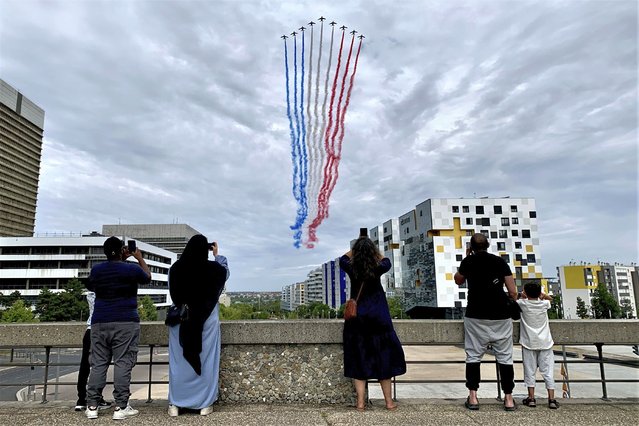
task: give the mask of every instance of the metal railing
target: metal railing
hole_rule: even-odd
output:
[[[605,364],[615,364],[639,369],[639,360],[629,359],[625,360],[605,358],[603,354],[603,343],[594,343],[597,353],[597,359],[567,359],[566,346],[562,345],[562,359],[558,363],[563,364],[564,371],[563,378],[555,381],[566,385],[568,390],[567,397],[570,397],[570,384],[581,383],[601,383],[602,400],[608,400],[607,383],[639,383],[639,379],[635,378],[606,378]],[[78,362],[56,362],[52,360],[52,349],[63,349],[56,346],[5,347],[0,346],[0,350],[10,351],[9,362],[0,362],[0,367],[20,367],[27,368],[44,367],[43,380],[23,382],[0,382],[0,387],[42,387],[41,403],[48,403],[47,394],[50,386],[77,386],[76,382],[54,380],[49,378],[51,367],[63,367],[78,366]],[[153,385],[167,385],[169,380],[153,380],[153,366],[168,365],[168,361],[154,360],[155,349],[168,346],[151,344],[149,345],[140,345],[140,348],[148,348],[148,361],[140,361],[135,365],[142,366],[148,366],[147,380],[132,380],[131,385],[148,385],[147,402],[153,402],[152,395]],[[570,379],[568,364],[599,364],[599,377],[590,379]],[[393,387],[393,398],[397,400],[397,384],[414,384],[465,383],[464,379],[432,379],[428,380],[406,379],[394,377],[392,381]],[[16,349],[44,349],[44,360],[29,358],[29,362],[16,362],[14,354]],[[429,360],[408,360],[407,365],[445,365],[466,364],[463,359],[454,360],[446,359],[433,359]],[[497,400],[501,400],[501,392],[499,370],[496,361],[486,360],[481,364],[495,364],[496,379],[482,380],[482,383],[496,383]],[[442,346],[440,345],[405,345],[409,346]],[[517,364],[521,364],[522,360],[513,360]],[[80,346],[68,346],[64,348],[77,348]],[[518,384],[523,380],[516,380]]]

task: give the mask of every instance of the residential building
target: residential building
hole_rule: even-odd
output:
[[[187,224],[127,224],[125,225],[119,224],[117,225],[103,225],[102,230],[102,234],[108,236],[126,236],[174,252],[180,256],[190,238],[201,233]]]
[[[51,237],[0,237],[0,293],[7,295],[18,290],[32,305],[36,301],[41,289],[46,288],[54,292],[63,291],[65,285],[70,279],[77,278],[81,280],[87,279],[93,265],[107,260],[102,247],[107,236],[67,236]],[[140,241],[137,245],[152,273],[151,283],[139,287],[138,296],[150,295],[157,307],[169,306],[171,302],[168,286],[168,270],[178,256],[174,253]],[[127,261],[136,262],[132,257]]]
[[[474,233],[484,233],[490,240],[489,252],[500,256],[509,264],[519,287],[529,281],[543,282],[535,201],[531,198],[485,198],[438,198],[426,200],[397,218],[399,233],[397,244],[400,256],[400,267],[402,295],[405,308],[411,316],[421,318],[461,318],[467,303],[467,290],[465,285],[459,287],[454,282],[453,277],[465,255],[466,247]]]
[[[577,297],[581,298],[590,311],[591,299],[600,283],[604,283],[608,291],[620,305],[629,305],[631,316],[637,318],[638,314],[637,307],[639,284],[637,277],[639,270],[636,265],[622,265],[618,263],[613,264],[605,263],[589,264],[583,261],[579,264],[572,262],[568,265],[562,265],[557,268],[561,291],[565,319],[577,319]]]
[[[317,268],[309,273],[306,282],[306,299],[308,303],[315,302],[324,303],[323,276],[323,272],[322,268]]]
[[[44,110],[31,101],[0,78],[0,237],[17,237],[32,236],[34,231],[43,137],[44,119]]]

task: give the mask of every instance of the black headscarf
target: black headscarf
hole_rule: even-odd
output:
[[[208,260],[209,243],[204,235],[195,235],[188,242],[180,258],[171,267],[169,271],[169,286],[171,298],[177,306],[185,303],[189,306],[190,319],[180,325],[180,343],[183,348],[183,355],[197,374],[201,376],[201,367],[200,354],[202,350],[202,333],[204,324],[217,304],[227,276],[227,271],[220,263]]]

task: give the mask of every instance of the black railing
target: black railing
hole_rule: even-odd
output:
[[[566,397],[570,397],[570,383],[601,383],[602,399],[607,400],[608,396],[607,383],[639,383],[639,379],[635,378],[615,379],[607,378],[605,372],[605,364],[615,364],[639,369],[639,359],[611,359],[603,356],[603,344],[595,343],[597,357],[593,359],[585,356],[581,359],[567,359],[565,346],[562,346],[561,359],[557,364],[563,364],[564,373],[562,379],[556,379],[555,382],[565,384],[568,391]],[[0,367],[22,367],[27,368],[44,367],[44,372],[41,381],[15,382],[17,383],[5,382],[0,383],[0,387],[20,387],[43,386],[41,403],[46,403],[49,386],[76,386],[77,382],[60,381],[48,378],[51,367],[65,367],[78,366],[78,362],[53,362],[51,354],[52,349],[62,349],[61,347],[45,346],[30,346],[28,347],[0,347],[0,350],[10,351],[9,362],[0,362]],[[148,385],[147,402],[152,402],[152,387],[159,384],[166,385],[169,380],[153,380],[153,367],[159,365],[168,365],[168,361],[154,360],[154,352],[156,348],[168,347],[164,345],[147,345],[140,347],[149,349],[149,356],[148,361],[140,361],[135,365],[142,366],[148,366],[148,375],[146,380],[131,380],[132,385]],[[569,371],[568,364],[599,364],[599,377],[590,379],[569,379]],[[431,379],[425,380],[393,378],[393,398],[397,400],[397,384],[405,384],[465,383],[464,379]],[[44,360],[30,358],[30,362],[16,362],[14,354],[16,349],[40,349],[44,349]],[[434,359],[429,360],[408,360],[407,365],[434,365],[465,364],[463,359],[452,360],[447,359]],[[501,393],[499,371],[495,360],[482,361],[482,364],[495,364],[496,379],[481,380],[484,383],[496,383],[497,399],[501,400]],[[414,345],[418,346],[442,346],[440,345]],[[516,360],[514,362],[520,364],[522,360]],[[520,384],[523,380],[515,380]],[[75,346],[67,348],[78,348]]]

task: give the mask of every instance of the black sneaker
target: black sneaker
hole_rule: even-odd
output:
[[[84,400],[78,399],[78,401],[76,403],[74,410],[77,411],[82,411],[86,409],[86,401]]]
[[[104,400],[103,398],[98,404],[98,409],[101,410],[108,409],[112,407],[112,403]]]

